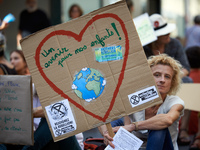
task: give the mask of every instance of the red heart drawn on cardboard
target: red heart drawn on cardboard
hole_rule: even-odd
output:
[[[35,59],[37,67],[41,75],[47,83],[53,90],[64,98],[69,100],[70,104],[71,103],[81,110],[89,115],[90,115],[99,120],[105,122],[108,117],[110,112],[112,109],[115,102],[116,97],[119,91],[119,89],[121,85],[124,78],[124,73],[126,66],[127,61],[129,52],[129,43],[128,34],[124,23],[117,15],[110,13],[106,13],[104,14],[96,15],[90,20],[88,22],[79,34],[74,33],[74,32],[62,30],[57,30],[50,33],[41,41],[36,50]],[[87,110],[82,106],[72,99],[67,95],[60,89],[47,77],[42,68],[40,62],[40,55],[41,49],[45,42],[52,37],[58,35],[64,35],[69,37],[73,37],[76,41],[80,42],[82,39],[83,35],[88,27],[95,21],[104,18],[112,18],[118,21],[121,26],[123,32],[125,36],[125,51],[122,68],[119,76],[117,85],[113,94],[113,96],[109,107],[104,116],[105,117],[102,117],[93,113],[93,112]]]

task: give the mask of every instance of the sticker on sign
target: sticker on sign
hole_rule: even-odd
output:
[[[57,137],[62,135],[73,131],[76,130],[76,123],[68,101],[68,99],[66,99],[61,101],[45,107],[49,120],[50,124],[51,124],[52,130],[56,138]]]
[[[139,105],[143,104],[159,97],[158,93],[155,86],[150,86],[152,87],[149,87],[140,91],[138,91],[129,95],[128,96],[130,103],[132,107],[135,107]]]

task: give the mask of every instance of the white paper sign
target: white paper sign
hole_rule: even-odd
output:
[[[73,131],[76,130],[76,123],[68,101],[68,99],[66,99],[61,101],[45,107],[49,120],[49,121],[51,125],[52,130],[56,138],[57,137],[62,135]]]
[[[109,145],[107,146],[105,150],[138,150],[141,146],[143,142],[143,141],[138,138],[134,135],[126,130],[122,127],[120,127],[120,128],[116,134],[113,139],[113,142],[111,142],[115,145],[115,149],[114,149]]]
[[[157,36],[156,36],[153,28],[150,21],[148,13],[144,13],[146,14],[143,14],[133,19],[135,26],[141,42],[142,44],[142,46],[144,46],[157,40]]]
[[[128,96],[130,103],[132,107],[135,107],[139,105],[143,104],[159,97],[158,93],[155,86],[150,86],[152,87],[149,87],[145,89],[138,91],[129,95]]]

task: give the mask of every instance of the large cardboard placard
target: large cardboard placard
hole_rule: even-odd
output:
[[[27,37],[21,41],[22,49],[24,53],[43,108],[54,140],[57,141],[81,132],[94,128],[111,121],[162,102],[158,92],[150,69],[147,62],[143,49],[141,45],[130,14],[125,2],[123,1],[117,3],[100,9],[74,20],[48,28]]]
[[[33,126],[32,105],[32,87],[31,76],[21,76],[13,75],[15,76],[7,75],[1,75],[0,78],[0,143],[20,144],[23,145],[33,145]]]
[[[177,96],[178,96],[184,101],[185,105],[185,109],[193,110],[196,111],[200,111],[199,104],[200,106],[200,91],[199,93],[200,88],[200,84],[198,83],[183,83],[180,90],[177,94]]]

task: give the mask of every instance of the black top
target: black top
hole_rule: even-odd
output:
[[[42,10],[38,9],[34,12],[30,13],[26,10],[22,11],[20,15],[20,20],[19,29],[22,31],[26,31],[32,33],[33,33],[40,30],[50,26],[50,23],[46,15]]]
[[[14,68],[12,69],[8,68],[5,64],[0,64],[0,67],[3,71],[5,76],[6,75],[17,75],[17,73]]]
[[[164,53],[174,58],[174,59],[179,61],[183,67],[189,71],[190,71],[190,68],[188,60],[181,44],[177,39],[170,38],[170,43],[166,44],[165,48]],[[154,55],[150,47],[150,45],[145,46],[143,47],[147,58],[153,55]]]

